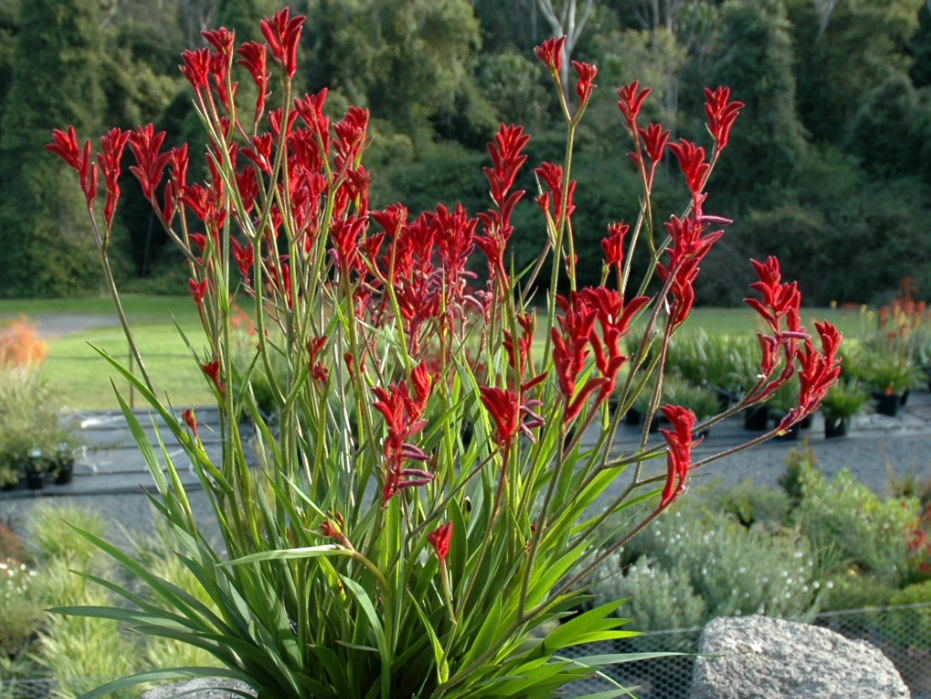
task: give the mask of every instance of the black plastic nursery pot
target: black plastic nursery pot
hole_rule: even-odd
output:
[[[813,424],[813,415],[809,415],[804,418],[798,423],[800,428],[804,430],[805,429],[810,429]]]
[[[640,424],[642,420],[642,416],[640,412],[635,408],[631,407],[628,411],[625,416],[625,423],[630,426],[636,426]]]
[[[60,485],[66,485],[72,483],[74,461],[68,461],[66,462],[61,462],[57,468],[55,480],[55,484]]]
[[[44,488],[45,474],[41,472],[27,471],[26,474],[26,485],[28,490],[40,490]]]
[[[844,437],[848,434],[849,420],[848,418],[831,418],[825,417],[825,439]]]
[[[902,406],[906,406],[910,393],[910,389],[906,389],[901,395],[900,405]]]
[[[877,393],[873,395],[877,401],[876,412],[882,415],[891,417],[895,417],[898,409],[901,403],[901,395],[896,393]]]
[[[758,431],[762,432],[767,430],[769,417],[769,406],[765,405],[758,405],[747,408],[744,412],[744,428],[751,431]]]

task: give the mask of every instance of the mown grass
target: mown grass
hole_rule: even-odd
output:
[[[202,350],[205,342],[196,308],[189,297],[169,297],[126,295],[123,302],[149,370],[161,394],[177,406],[211,403],[212,395],[200,370],[174,325],[173,317],[197,350]],[[93,348],[98,347],[127,364],[129,359],[128,345],[119,325],[93,329],[48,341],[48,354],[45,365],[49,380],[56,388],[63,404],[73,409],[106,409],[119,407],[110,380],[127,398],[129,385]],[[109,297],[80,299],[0,300],[0,318],[16,318],[23,315],[33,318],[46,314],[115,315]],[[710,334],[748,334],[761,329],[760,318],[749,308],[698,308],[683,328],[683,332],[694,332],[701,327]],[[802,320],[813,332],[815,320],[828,319],[835,323],[847,337],[855,337],[874,324],[871,319],[857,312],[846,312],[839,309],[805,309]],[[542,332],[537,342],[543,347]]]

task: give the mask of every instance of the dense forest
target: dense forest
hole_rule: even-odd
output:
[[[598,87],[578,141],[575,225],[584,283],[600,276],[600,241],[609,222],[636,218],[639,187],[613,89],[636,78],[653,90],[645,112],[678,136],[709,144],[703,121],[703,87],[725,85],[746,105],[713,183],[707,209],[736,221],[706,260],[698,291],[701,303],[727,305],[740,302],[752,272],[747,258],[778,254],[787,275],[799,279],[807,303],[874,302],[894,293],[903,277],[912,277],[921,297],[931,293],[931,0],[298,0],[291,8],[307,16],[298,78],[302,92],[330,88],[329,108],[336,114],[354,102],[371,109],[373,143],[367,155],[375,208],[403,200],[413,212],[461,200],[472,213],[488,207],[485,145],[501,121],[523,124],[531,132],[530,163],[562,159],[565,132],[553,86],[532,49],[563,26],[573,58],[599,65]],[[180,51],[205,44],[199,32],[220,25],[236,30],[238,39],[260,39],[258,20],[278,8],[282,0],[0,0],[0,297],[57,296],[99,292],[102,276],[73,174],[42,148],[54,128],[74,124],[82,138],[150,122],[167,132],[166,146],[189,141],[196,153],[203,143],[189,88],[177,69]],[[158,293],[182,293],[187,271],[159,228],[127,171],[118,234],[111,244],[125,288]],[[545,234],[541,217],[529,196],[514,215],[513,262],[519,268],[536,253]],[[666,163],[655,186],[657,211],[663,217],[679,212],[687,199],[676,162]],[[537,189],[528,166],[521,186]],[[248,100],[250,80],[240,79],[240,94]]]

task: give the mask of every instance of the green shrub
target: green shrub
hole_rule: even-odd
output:
[[[706,606],[704,600],[694,592],[688,573],[681,567],[668,571],[648,556],[644,556],[622,573],[619,553],[606,558],[603,568],[608,576],[595,582],[591,591],[605,601],[628,599],[620,613],[635,619],[631,627],[645,632],[661,630],[693,628],[702,624],[706,618]]]
[[[818,553],[822,569],[826,571],[838,565],[847,568],[855,566],[861,570],[898,580],[908,570],[907,537],[917,524],[919,511],[918,501],[914,499],[883,499],[858,482],[848,471],[843,470],[829,482],[819,475],[802,481],[802,498],[792,516]]]
[[[700,491],[699,495],[708,508],[731,516],[747,527],[759,522],[781,524],[786,522],[791,506],[791,502],[787,494],[774,488],[754,486],[752,481],[748,479],[738,486],[727,486],[720,482],[709,485]]]
[[[885,620],[885,638],[898,648],[912,648],[925,651],[931,647],[931,606],[896,608],[907,605],[921,605],[931,603],[931,580],[922,583],[911,585],[892,594],[889,601],[890,609]]]
[[[803,497],[806,484],[814,484],[820,482],[823,478],[818,470],[818,463],[813,448],[807,447],[807,443],[800,449],[792,449],[786,459],[786,472],[781,475],[778,481],[793,505],[797,505]]]
[[[36,628],[41,617],[39,606],[35,603],[31,589],[35,572],[24,564],[14,559],[0,559],[0,656],[14,658],[19,656],[25,649],[32,634]]]
[[[667,370],[677,373],[692,384],[715,387],[734,393],[747,389],[755,383],[759,365],[759,348],[754,338],[719,334],[709,335],[703,328],[694,333],[673,337],[667,352]]]
[[[723,616],[758,614],[777,617],[797,617],[813,611],[817,590],[811,553],[805,539],[782,529],[771,532],[758,525],[749,530],[727,515],[692,504],[678,507],[639,535],[625,551],[623,560],[606,564],[593,577],[593,591],[603,595],[624,593],[631,596],[631,603],[646,614],[649,628],[673,628],[687,620],[693,626],[697,617],[695,598],[700,599],[705,607],[700,622]],[[618,565],[632,562],[636,565],[635,579],[614,579]],[[649,575],[660,581],[653,585],[647,583]],[[668,603],[673,596],[680,601],[675,604]]]
[[[99,686],[101,678],[122,677],[142,669],[141,653],[134,640],[121,630],[117,622],[104,619],[50,614],[41,632],[36,655],[38,662],[60,681],[55,694],[62,699],[73,699]],[[74,605],[111,606],[114,601],[108,591],[72,573],[67,558],[54,558],[41,572],[42,594],[46,605]],[[119,699],[135,699],[139,693],[130,689],[110,695]]]
[[[886,579],[871,575],[863,575],[852,569],[833,576],[822,585],[822,594],[819,607],[824,611],[841,611],[884,607],[888,605],[892,596],[896,591],[894,586]]]
[[[12,369],[0,367],[0,485],[15,482],[25,464],[33,460],[31,454],[37,449],[42,455],[41,467],[49,468],[59,446],[64,443],[75,445],[80,438],[60,419],[58,406],[42,371],[38,368],[26,366]]]
[[[830,389],[820,405],[826,420],[840,421],[865,412],[869,401],[869,392],[857,380],[851,379],[839,383]]]
[[[73,525],[99,537],[104,535],[106,527],[103,517],[97,511],[80,507],[70,504],[47,504],[43,503],[34,508],[27,526],[29,534],[29,549],[38,562],[46,563],[60,559],[66,560],[76,569],[90,569],[100,562],[103,553],[68,525]]]

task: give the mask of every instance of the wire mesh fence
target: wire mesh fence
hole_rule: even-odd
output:
[[[603,674],[569,685],[569,695],[574,697],[626,687],[639,699],[690,699],[692,679],[702,628],[650,633],[613,643],[605,643],[572,649],[571,657],[597,654],[675,652],[686,654],[620,664],[607,668]],[[881,650],[893,663],[911,692],[913,699],[931,699],[931,603],[882,608],[825,613],[803,621],[830,629],[850,639],[866,641]]]
[[[568,687],[568,697],[578,697],[625,687],[638,699],[690,699],[692,678],[702,628],[649,633],[619,642],[594,644],[569,649],[563,653],[569,658],[601,654],[675,652],[684,654],[618,664],[607,668],[599,675],[574,683]],[[826,613],[805,621],[833,630],[850,639],[866,641],[878,648],[893,662],[915,699],[931,699],[931,603],[882,608]],[[113,678],[71,678],[40,677],[21,679],[0,679],[0,699],[73,699]],[[130,699],[143,693],[139,688],[120,692],[119,699]]]

